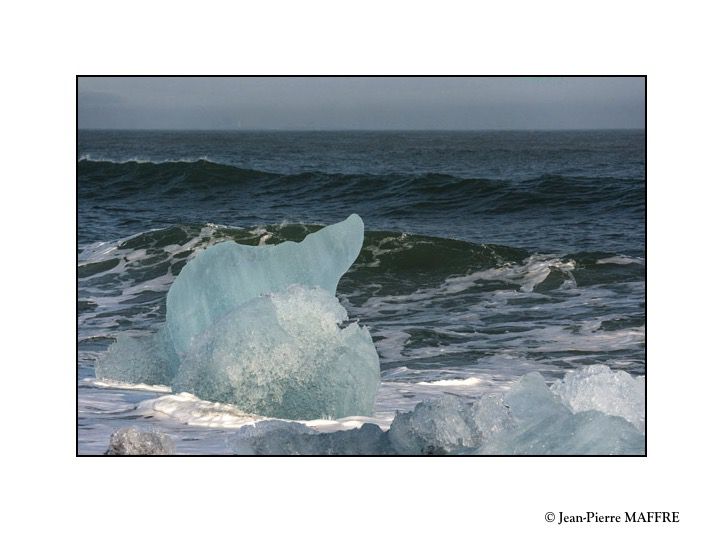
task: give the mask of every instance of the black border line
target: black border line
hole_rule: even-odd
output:
[[[645,100],[645,189],[645,328],[646,326],[645,335],[645,457],[648,457],[648,441],[647,421],[648,415],[648,372],[647,368],[648,364],[647,359],[647,320],[648,316],[647,305],[647,265],[648,261],[647,256],[647,221],[648,193],[647,189],[648,184],[647,179],[648,156],[647,135],[648,131],[647,127],[648,117],[647,82],[647,75],[644,76]]]
[[[80,458],[114,457],[133,458],[196,458],[201,457],[246,458],[285,458],[289,457],[312,458],[366,458],[370,457],[393,458],[544,458],[648,458],[648,432],[647,427],[648,407],[647,324],[647,175],[648,160],[647,139],[648,112],[647,95],[647,74],[641,75],[624,74],[620,75],[607,75],[585,74],[580,75],[542,74],[466,75],[383,75],[379,74],[369,75],[352,74],[348,75],[246,75],[146,75],[131,75],[103,74],[99,75],[75,74],[75,81],[75,142],[76,154],[75,158],[76,254],[75,276],[76,302],[75,318],[76,326],[75,367],[75,418],[76,434],[75,457]],[[79,148],[79,79],[83,77],[106,78],[247,78],[252,77],[275,78],[414,78],[508,78],[539,77],[596,78],[643,78],[645,93],[645,222],[645,305],[646,336],[645,343],[645,426],[646,424],[644,454],[636,455],[579,454],[561,455],[542,455],[534,454],[512,455],[394,455],[369,454],[347,455],[323,455],[305,454],[296,456],[274,455],[197,454],[160,456],[107,456],[103,454],[79,454],[79,388],[78,384],[79,370],[78,358],[79,352],[79,344],[76,339],[79,334],[79,308],[77,302],[79,298],[78,266],[79,262],[79,201],[78,184],[79,164],[78,160]],[[308,131],[338,131],[336,130],[304,130]],[[561,131],[588,131],[586,130],[557,130]],[[411,131],[409,130],[383,130],[387,131]],[[459,131],[482,131],[480,130],[455,130]]]

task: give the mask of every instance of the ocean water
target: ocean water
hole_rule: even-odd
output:
[[[537,371],[550,383],[581,367],[600,364],[638,376],[645,374],[645,131],[492,132],[180,132],[80,131],[78,137],[78,449],[81,454],[104,453],[113,430],[134,425],[169,433],[180,453],[228,453],[228,438],[250,418],[230,405],[205,403],[188,394],[174,395],[169,388],[112,384],[95,378],[94,363],[119,334],[140,335],[156,330],[164,321],[166,292],[182,268],[199,250],[226,240],[255,245],[302,239],[306,234],[357,212],[366,224],[365,242],[359,258],[340,282],[337,294],[350,316],[368,327],[380,356],[382,381],[372,421],[387,428],[395,412],[411,410],[417,402],[449,394],[468,398],[506,389],[522,375]],[[316,420],[310,424],[318,430],[361,425],[363,419]]]

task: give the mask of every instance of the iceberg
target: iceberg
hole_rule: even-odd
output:
[[[379,359],[369,331],[355,322],[342,326],[349,316],[335,296],[338,281],[358,256],[363,242],[364,226],[360,217],[354,214],[344,221],[308,235],[303,241],[253,247],[227,242],[210,247],[192,260],[183,268],[168,292],[165,327],[155,335],[141,338],[120,338],[96,364],[96,377],[136,383],[169,384],[175,392],[190,392],[203,399],[235,404],[245,412],[289,419],[333,418],[371,415],[380,379]]]
[[[218,244],[204,251],[184,267],[172,285],[167,296],[167,326],[177,353],[181,355],[189,351],[194,342],[228,313],[257,297],[271,293],[283,293],[290,285],[298,284],[311,288],[321,288],[334,297],[339,280],[359,255],[364,240],[364,225],[359,215],[353,214],[344,221],[324,228],[309,235],[300,243],[289,241],[276,245],[247,246],[229,242]]]

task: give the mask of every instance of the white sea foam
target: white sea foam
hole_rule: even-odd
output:
[[[411,293],[402,295],[370,296],[359,309],[365,313],[392,310],[394,315],[409,315],[420,309],[424,311],[428,303],[444,298],[447,294],[458,294],[468,290],[483,281],[502,281],[520,286],[520,293],[516,291],[495,291],[488,296],[488,305],[480,306],[484,309],[495,307],[494,300],[500,299],[503,303],[509,297],[515,299],[519,298],[518,294],[532,294],[536,286],[544,282],[553,270],[561,272],[564,279],[561,289],[576,289],[576,283],[572,271],[575,267],[574,260],[564,261],[553,255],[532,255],[520,264],[510,264],[496,268],[487,269],[460,276],[446,278],[438,288],[421,288]],[[475,318],[470,307],[470,312],[465,314],[465,317]]]
[[[332,420],[330,419],[319,419],[299,422],[319,432],[333,432],[359,428],[366,423],[370,423],[378,425],[382,430],[388,430],[394,417],[393,413],[386,413],[384,414],[371,416],[354,416]]]
[[[465,294],[462,310],[453,313],[452,317],[439,320],[432,316],[447,307],[446,282],[434,289],[420,289],[405,295],[372,296],[361,305],[348,308],[351,313],[370,323],[383,364],[425,359],[474,354],[485,363],[495,362],[494,370],[529,354],[580,351],[586,356],[576,354],[566,358],[570,364],[579,359],[585,365],[590,357],[616,351],[629,351],[628,359],[615,355],[610,361],[613,368],[638,367],[637,351],[645,346],[645,325],[612,329],[615,322],[626,324],[616,313],[634,310],[644,289],[644,282],[625,283],[622,290],[610,289],[602,285],[553,290],[553,305],[538,302],[538,292],[506,289],[464,292],[457,288],[458,294]],[[515,365],[514,375],[532,370],[533,366]],[[495,360],[488,356],[489,351],[496,355],[510,354],[511,360]],[[417,333],[419,328],[432,327],[432,332],[427,339]],[[464,276],[463,287],[471,288],[476,276]],[[606,311],[612,305],[612,313],[598,315],[597,307]],[[548,367],[560,372],[564,368]],[[373,319],[382,321],[373,325]]]
[[[233,405],[202,400],[193,394],[183,392],[178,394],[172,394],[141,402],[136,408],[139,413],[150,416],[167,418],[177,422],[193,426],[235,428],[265,419],[265,417],[245,413]]]
[[[223,163],[210,160],[207,155],[195,157],[185,157],[181,158],[157,160],[141,157],[135,157],[121,160],[99,157],[100,158],[93,157],[89,154],[84,154],[77,160],[95,163],[100,163],[104,162],[111,163],[118,165],[131,164],[135,163],[140,164],[157,164],[155,165],[171,163],[194,163],[200,161],[204,161],[219,165],[224,165]]]
[[[410,411],[418,402],[436,399],[445,394],[452,394],[470,400],[477,399],[487,393],[507,391],[517,377],[517,368],[529,371],[533,368],[515,356],[516,364],[508,363],[504,369],[501,364],[490,370],[480,370],[474,366],[464,370],[440,370],[436,371],[420,370],[413,370],[403,367],[385,373],[376,399],[374,417],[391,417],[397,411]],[[437,379],[427,380],[433,377]]]
[[[643,258],[633,257],[622,255],[599,259],[596,264],[613,264],[620,265],[637,264],[644,265],[645,261]]]
[[[576,330],[571,328],[553,327],[539,328],[523,334],[523,338],[531,343],[529,349],[538,352],[550,352],[570,350],[592,352],[604,352],[622,350],[643,345],[645,341],[645,325],[638,327],[608,331],[600,331]],[[532,341],[537,342],[533,346]]]
[[[372,261],[363,265],[366,267],[379,267],[381,264],[381,257],[393,253],[401,253],[412,247],[404,242],[408,239],[408,233],[403,233],[398,236],[389,236],[381,239],[375,244],[366,245],[364,248],[372,254]],[[416,240],[412,245],[428,243],[422,240]]]
[[[520,290],[524,292],[530,292],[547,278],[553,269],[561,271],[570,283],[575,283],[571,273],[575,266],[575,261],[563,261],[555,256],[549,255],[533,255],[524,260],[522,264],[512,264],[475,272],[464,276],[455,277],[446,279],[444,284],[444,290],[449,293],[457,293],[472,287],[479,281],[497,280],[520,285]]]
[[[83,378],[81,385],[98,388],[107,388],[125,390],[133,390],[162,393],[169,393],[173,391],[169,386],[163,385],[139,384],[135,384],[105,379],[89,378]]]
[[[438,380],[430,382],[422,381],[416,384],[430,386],[459,387],[468,386],[474,386],[479,385],[484,383],[484,381],[477,377],[470,377],[466,379],[452,379]]]
[[[382,338],[378,341],[376,341],[375,346],[378,352],[382,357],[389,358],[396,358],[402,355],[406,342],[412,336],[403,330],[385,329],[380,331],[374,332],[373,338]]]
[[[218,428],[238,428],[271,418],[247,413],[230,404],[214,402],[203,400],[190,393],[183,392],[176,394],[172,394],[144,401],[137,405],[137,411],[141,414],[197,427]],[[318,432],[332,432],[357,428],[366,423],[373,423],[378,425],[383,429],[388,429],[394,415],[387,413],[370,417],[366,416],[353,416],[335,419],[316,419],[301,421],[293,421],[307,426]],[[277,420],[290,421],[285,419],[275,419]]]

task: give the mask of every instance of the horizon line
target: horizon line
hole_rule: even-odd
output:
[[[77,127],[77,131],[173,131],[222,132],[349,132],[488,132],[511,131],[645,131],[646,127],[606,127],[584,128],[482,128],[460,129],[430,128],[141,128],[89,127]]]

